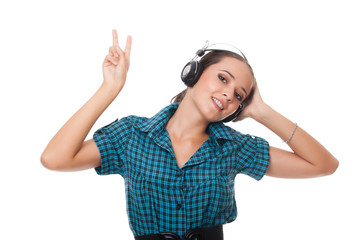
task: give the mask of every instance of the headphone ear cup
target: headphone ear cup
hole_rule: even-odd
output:
[[[237,118],[243,109],[243,104],[240,104],[240,105],[236,111],[234,113],[222,120],[222,122],[229,122]]]
[[[203,67],[201,63],[198,61],[192,61],[188,63],[187,63],[183,69],[181,73],[181,78],[185,85],[189,87],[193,87],[199,79],[203,71]]]

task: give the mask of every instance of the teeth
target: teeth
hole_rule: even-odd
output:
[[[220,109],[223,110],[223,106],[220,101],[215,98],[212,97],[213,101],[217,104]]]

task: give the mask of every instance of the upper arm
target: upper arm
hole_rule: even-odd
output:
[[[78,153],[76,154],[72,162],[73,163],[68,166],[72,169],[69,170],[83,170],[97,167],[101,165],[101,159],[99,150],[93,139],[89,140],[85,141],[82,146]]]
[[[66,160],[64,159],[60,159],[57,161],[53,161],[46,163],[46,161],[42,161],[44,166],[51,170],[64,171],[78,171],[97,167],[101,165],[100,153],[93,139],[91,139],[84,142],[81,147],[77,154],[71,159]]]
[[[314,165],[303,159],[294,153],[284,150],[270,146],[269,150],[270,160],[268,168],[266,174],[268,176],[283,178],[307,178],[316,177],[324,175],[321,170],[315,167]]]

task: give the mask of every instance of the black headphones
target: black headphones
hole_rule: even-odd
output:
[[[188,62],[183,69],[181,73],[181,78],[185,85],[189,87],[193,87],[199,79],[203,71],[203,67],[201,63],[197,59],[205,54],[205,52],[212,51],[225,51],[232,52],[239,55],[247,62],[248,61],[244,54],[237,48],[232,45],[228,44],[221,43],[213,44],[209,46],[209,41],[206,41],[205,46],[197,51],[193,59]],[[243,109],[243,105],[241,103],[238,108],[234,113],[222,120],[222,122],[229,122],[237,118]]]

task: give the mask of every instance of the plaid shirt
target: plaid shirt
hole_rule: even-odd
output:
[[[93,138],[101,154],[101,165],[95,169],[99,175],[114,174],[121,174],[125,180],[128,218],[132,232],[135,236],[170,231],[183,237],[188,230],[200,227],[209,227],[227,223],[234,221],[237,215],[234,191],[234,179],[238,173],[246,174],[258,180],[262,178],[266,171],[269,163],[268,144],[264,139],[242,134],[221,123],[211,123],[208,128],[209,139],[204,143],[181,169],[177,164],[170,138],[166,129],[166,124],[177,108],[178,104],[171,104],[150,119],[141,117],[131,116],[116,121],[96,131]]]

